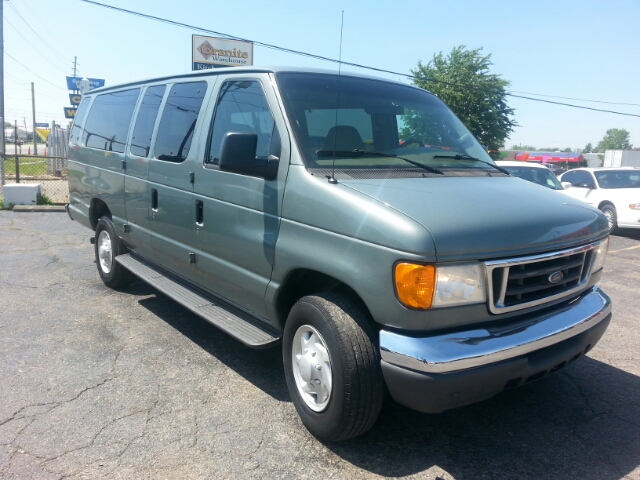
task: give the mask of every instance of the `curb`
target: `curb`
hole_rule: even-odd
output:
[[[12,208],[14,212],[66,212],[65,207],[62,205],[16,205]]]

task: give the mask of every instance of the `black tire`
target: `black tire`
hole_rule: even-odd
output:
[[[94,249],[96,263],[99,274],[104,284],[108,287],[114,289],[122,288],[131,284],[134,278],[131,272],[115,261],[115,257],[121,254],[126,253],[126,249],[117,235],[113,224],[110,218],[102,216],[99,220],[96,227]]]
[[[294,405],[304,425],[314,436],[325,441],[339,441],[361,435],[372,427],[377,419],[383,402],[384,386],[381,370],[379,351],[375,341],[375,334],[366,316],[356,304],[343,295],[329,293],[304,297],[295,304],[290,313],[285,326],[283,340],[283,357],[287,384]],[[331,372],[331,385],[326,406],[317,412],[306,403],[313,397],[302,392],[297,381],[303,382],[304,359],[293,362],[294,341],[298,332],[316,331],[327,347]],[[315,375],[315,370],[309,365],[310,372]],[[316,401],[325,396],[317,395]]]
[[[610,231],[614,231],[617,227],[617,214],[614,206],[610,204],[605,204],[607,205],[602,206],[601,210],[605,215],[608,219]]]

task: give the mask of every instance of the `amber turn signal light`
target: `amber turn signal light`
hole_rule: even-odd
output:
[[[406,263],[399,263],[395,265],[394,279],[396,292],[397,296],[401,303],[410,308],[417,309],[429,309],[432,305],[434,293],[436,276],[436,270],[434,266],[430,265],[421,265]]]

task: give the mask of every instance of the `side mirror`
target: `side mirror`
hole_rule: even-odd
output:
[[[260,177],[270,180],[276,179],[279,160],[276,156],[262,157],[256,157],[256,151],[258,135],[254,133],[243,133],[229,132],[224,135],[221,145],[219,164],[219,169],[228,172]]]
[[[561,184],[564,189],[568,189],[572,187],[572,184],[569,182],[561,182]]]

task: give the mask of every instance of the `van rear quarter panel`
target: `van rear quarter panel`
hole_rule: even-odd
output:
[[[91,224],[90,216],[91,199],[98,198],[102,200],[108,205],[117,233],[122,234],[126,216],[124,202],[124,178],[122,167],[123,154],[91,149],[82,146],[76,145],[71,148],[71,156],[68,167],[68,171],[70,198],[70,207],[74,213],[73,218],[89,228],[93,228]]]

